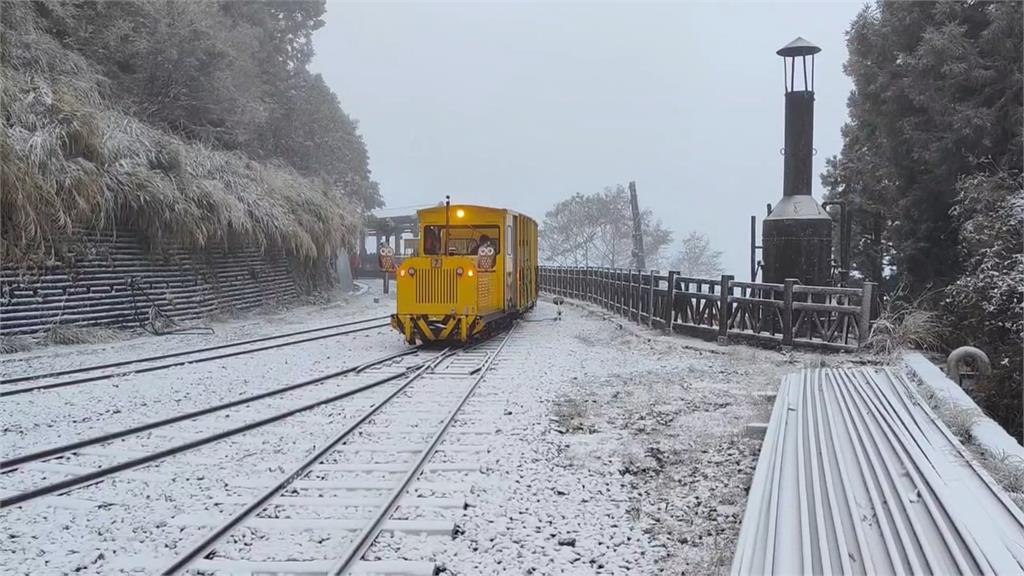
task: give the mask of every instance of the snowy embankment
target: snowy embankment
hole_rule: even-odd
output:
[[[969,431],[973,443],[995,458],[1011,457],[1019,464],[1024,464],[1024,447],[993,420],[985,415],[970,396],[956,383],[947,377],[945,373],[921,354],[916,352],[904,354],[902,360],[908,372],[916,376],[920,384],[936,397],[952,403],[967,413],[977,415],[971,419]]]
[[[521,573],[634,574],[710,571],[729,564],[760,442],[738,433],[746,423],[766,421],[780,374],[812,358],[738,346],[720,346],[623,325],[596,309],[566,306],[562,321],[554,322],[555,307],[543,301],[528,318],[478,389],[477,400],[494,409],[480,472],[472,474],[466,498],[470,507],[454,514],[458,536],[451,541],[396,535],[382,536],[370,551],[371,558],[433,559],[459,574]],[[62,496],[32,502],[0,512],[5,537],[0,552],[3,573],[152,571],[203,534],[207,524],[220,522],[255,492],[249,485],[270,482],[297,464],[373,398],[361,397],[358,402],[340,402],[125,473]],[[405,348],[400,337],[386,329],[308,343],[251,355],[6,398],[2,408],[5,456],[172,415],[290,383]],[[379,286],[369,292],[344,305],[307,307],[281,315],[219,325],[217,337],[148,337],[106,346],[53,348],[20,357],[4,374],[37,372],[171,351],[179,338],[181,349],[384,314],[394,306],[390,297],[374,305]],[[185,426],[125,441],[124,454],[144,452],[185,437]],[[254,419],[254,413],[235,409],[189,433]],[[287,403],[328,391],[308,390]],[[203,516],[201,524],[181,520]]]

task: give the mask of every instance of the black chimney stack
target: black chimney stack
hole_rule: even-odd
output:
[[[811,196],[812,180],[814,89],[814,57],[821,49],[800,37],[776,52],[783,57],[785,88],[785,132],[783,197],[763,222],[762,238],[764,267],[763,278],[766,283],[781,283],[788,278],[794,278],[807,285],[826,285],[830,284],[832,218]]]

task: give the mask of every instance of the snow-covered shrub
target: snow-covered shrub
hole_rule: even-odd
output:
[[[941,345],[942,327],[939,317],[935,312],[928,310],[923,301],[922,297],[908,302],[905,288],[901,286],[886,302],[877,319],[873,322],[867,345],[874,352],[885,355],[897,354],[908,349],[935,350]]]
[[[0,354],[11,354],[30,350],[33,346],[33,342],[29,337],[20,335],[5,335],[0,337]]]
[[[950,330],[947,343],[950,349],[964,345],[977,346],[987,353],[992,363],[993,373],[976,391],[975,400],[1012,434],[1020,438],[1022,423],[1022,365],[1024,361],[1024,296],[1024,254],[1021,247],[1024,242],[1024,183],[1020,174],[999,171],[990,175],[975,175],[962,179],[958,186],[959,195],[952,214],[959,224],[961,253],[964,275],[945,290],[945,306],[954,329]]]
[[[121,333],[108,328],[98,327],[84,327],[55,324],[44,334],[44,339],[47,343],[60,345],[75,344],[92,344],[113,341],[121,339]]]

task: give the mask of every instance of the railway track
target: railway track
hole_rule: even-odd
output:
[[[0,490],[0,507],[14,506],[47,496],[57,495],[104,479],[115,474],[187,452],[206,445],[267,426],[385,385],[398,386],[403,378],[414,378],[433,362],[453,353],[447,350],[438,352],[413,348],[301,382],[187,413],[10,458],[0,464],[0,477],[4,483]],[[167,440],[158,448],[149,447],[144,436],[152,434],[159,430]],[[231,422],[243,418],[245,423],[227,427],[217,422]],[[109,461],[126,453],[133,457],[113,462]],[[214,431],[196,435],[193,430],[206,428]],[[135,440],[137,445],[125,447],[128,440]]]
[[[451,520],[437,517],[436,510],[461,507],[465,503],[457,494],[466,487],[445,479],[427,484],[419,479],[422,474],[458,474],[478,470],[479,464],[465,458],[480,446],[445,440],[458,418],[515,330],[467,350],[435,356],[345,427],[308,458],[250,501],[227,521],[213,529],[163,570],[171,575],[184,572],[253,573],[273,572],[342,574],[349,573],[434,574],[435,567],[432,561],[369,560],[364,557],[382,531],[451,536],[455,528]],[[474,431],[466,425],[459,429],[461,440],[472,436]],[[438,452],[446,454],[445,463],[431,461]],[[435,510],[419,518],[415,510]],[[398,510],[410,518],[395,518]],[[258,539],[259,547],[245,544]],[[424,484],[422,493],[413,490]],[[256,531],[260,536],[246,539]],[[295,532],[306,534],[296,539]]]
[[[152,372],[190,364],[202,363],[315,341],[388,327],[388,315],[275,335],[170,353],[65,370],[6,378],[0,381],[0,398],[38,391],[77,385],[109,379],[127,375]],[[248,348],[246,346],[331,330],[343,328],[343,330]],[[231,348],[242,348],[217,354],[147,365],[152,362],[197,355]],[[133,365],[141,366],[113,372],[103,371]],[[50,379],[85,374],[76,378],[46,381]],[[40,382],[27,385],[15,386],[27,382]]]

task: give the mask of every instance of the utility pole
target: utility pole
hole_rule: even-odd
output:
[[[633,245],[632,252],[633,266],[638,269],[642,270],[646,268],[645,262],[642,231],[642,221],[638,203],[635,181],[629,181],[629,187],[630,199],[633,224]]]

